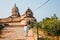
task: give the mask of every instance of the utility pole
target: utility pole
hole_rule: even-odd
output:
[[[37,29],[37,40],[39,40],[38,29],[38,25],[36,23],[37,27],[36,25]]]

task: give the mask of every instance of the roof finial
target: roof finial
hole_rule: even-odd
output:
[[[16,7],[16,2],[14,6]]]
[[[30,7],[29,9],[28,7],[27,11],[31,11]]]

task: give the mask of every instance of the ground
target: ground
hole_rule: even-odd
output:
[[[35,36],[29,36],[25,37],[24,35],[24,31],[23,27],[5,27],[2,31],[2,36],[1,34],[2,39],[1,37],[0,40],[37,40]],[[30,34],[31,34],[31,33],[30,32]]]

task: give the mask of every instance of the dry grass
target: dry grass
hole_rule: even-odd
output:
[[[57,37],[55,36],[48,36],[47,33],[46,33],[41,29],[38,28],[38,31],[39,35],[43,37],[44,38],[49,38],[51,40],[57,40]],[[33,27],[35,33],[37,30],[34,26],[34,29]],[[60,40],[60,36],[59,39]]]

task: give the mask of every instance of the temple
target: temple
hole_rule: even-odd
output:
[[[36,22],[36,20],[34,16],[33,17],[33,13],[32,10],[28,8],[26,12],[22,15],[20,15],[18,7],[16,5],[16,3],[12,9],[12,15],[7,18],[4,18],[0,19],[0,24],[4,24],[5,26],[9,25],[7,26],[13,26],[18,25],[16,26],[22,25],[22,26],[27,24],[30,20],[30,22],[33,22],[31,21]]]
[[[37,22],[34,16],[33,17],[33,13],[31,9],[29,7],[26,11],[26,13],[25,11],[23,15],[20,15],[18,7],[15,5],[17,4],[15,4],[12,9],[12,15],[6,18],[1,18],[0,21],[0,25],[3,25],[4,27],[0,32],[1,33],[0,36],[0,40],[36,40],[38,38],[35,39],[36,36],[34,36],[32,31],[30,31],[28,32],[29,36],[30,37],[25,37],[24,34],[24,26],[27,24],[29,24],[29,22],[35,22],[33,23]],[[31,35],[32,33],[32,37]]]

